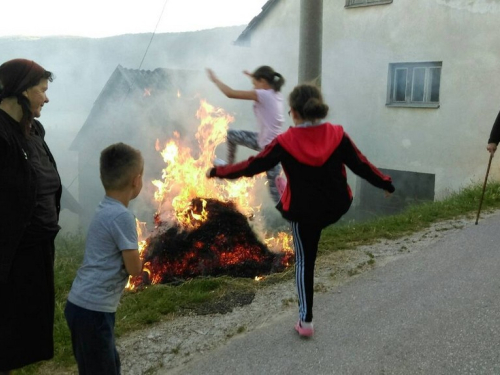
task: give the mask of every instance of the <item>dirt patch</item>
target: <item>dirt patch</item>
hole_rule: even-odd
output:
[[[192,312],[197,315],[222,314],[226,314],[231,312],[237,307],[242,307],[249,304],[253,301],[255,296],[255,292],[238,291],[234,291],[224,295],[216,301],[200,304],[193,307]]]

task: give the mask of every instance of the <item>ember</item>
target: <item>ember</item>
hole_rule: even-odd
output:
[[[215,199],[206,199],[196,198],[192,201],[193,215],[201,214],[201,210],[206,210],[207,215],[196,229],[187,230],[177,225],[171,227],[148,238],[144,258],[145,269],[147,273],[143,279],[131,280],[131,284],[137,286],[143,284],[167,283],[183,279],[207,275],[215,276],[224,274],[234,277],[244,277],[253,278],[274,272],[279,272],[285,269],[293,256],[291,252],[272,253],[255,235],[246,217],[238,211],[232,202],[222,202]]]

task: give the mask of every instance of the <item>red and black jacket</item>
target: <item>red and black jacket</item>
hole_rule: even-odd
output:
[[[376,187],[392,192],[395,190],[390,177],[383,174],[375,167],[367,159],[358,149],[340,125],[333,125],[329,123],[323,123],[318,125],[290,128],[284,133],[280,135],[258,154],[240,163],[214,168],[210,171],[210,176],[230,179],[234,179],[244,176],[249,177],[268,170],[280,162],[287,178],[286,188],[277,207],[285,219],[298,222],[305,221],[319,225],[326,226],[335,222],[348,211],[352,201],[352,195],[351,190],[347,182],[345,166],[359,176],[363,178]]]

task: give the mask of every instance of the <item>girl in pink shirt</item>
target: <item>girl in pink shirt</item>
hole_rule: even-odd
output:
[[[283,97],[280,90],[285,81],[282,75],[269,66],[261,66],[252,73],[245,71],[243,73],[251,78],[254,88],[253,90],[234,90],[219,80],[211,69],[207,69],[208,76],[213,83],[229,98],[247,100],[254,100],[254,106],[253,107],[259,131],[257,132],[242,130],[228,130],[227,136],[228,164],[234,164],[237,146],[241,145],[257,151],[263,150],[275,137],[281,133],[282,126],[284,122],[283,107]],[[277,205],[280,199],[280,194],[276,185],[276,179],[282,170],[279,164],[266,172],[270,193],[273,200]]]

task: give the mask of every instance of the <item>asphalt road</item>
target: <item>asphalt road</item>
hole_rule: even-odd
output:
[[[399,374],[500,374],[500,242],[500,214],[496,214],[444,237],[424,250],[406,255],[373,270],[366,272],[339,288],[337,293],[317,294],[315,298],[314,319],[316,334],[312,339],[301,339],[293,329],[297,312],[286,313],[256,330],[236,337],[222,347],[170,374],[194,375],[227,374],[247,375],[254,374],[375,374],[380,375]]]

